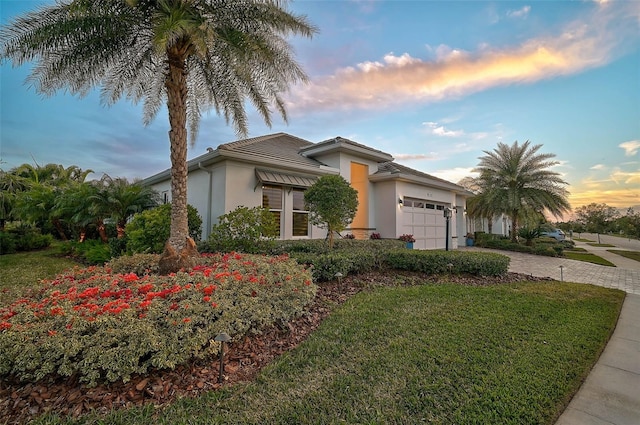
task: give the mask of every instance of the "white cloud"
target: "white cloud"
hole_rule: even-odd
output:
[[[592,170],[601,170],[605,169],[605,165],[603,164],[597,164],[589,168]]]
[[[425,160],[435,160],[438,156],[436,153],[432,152],[428,154],[392,154],[395,160],[402,161]]]
[[[640,10],[633,2],[620,2],[600,13],[595,13],[565,26],[560,32],[527,40],[519,45],[498,47],[482,46],[473,53],[443,45],[431,50],[435,52],[435,59],[430,60],[413,57],[407,53],[399,55],[390,52],[380,60],[363,62],[349,67],[339,69],[331,75],[312,80],[309,84],[295,87],[288,98],[290,110],[304,112],[309,109],[344,110],[355,108],[366,109],[382,109],[408,102],[431,103],[453,98],[458,98],[495,87],[516,84],[529,84],[554,77],[574,74],[609,63],[618,54],[619,46],[626,46],[628,41],[637,37],[637,26]]]
[[[625,151],[625,156],[633,156],[637,154],[640,149],[640,140],[631,140],[633,141],[628,141],[617,145]]]
[[[507,16],[509,17],[516,18],[522,18],[526,17],[529,13],[531,9],[531,7],[527,5],[517,10],[511,10],[507,12]]]
[[[472,173],[472,168],[457,167],[452,169],[438,170],[434,172],[429,172],[429,174],[448,181],[456,183],[463,179],[465,177],[473,176],[477,176],[477,173]]]
[[[462,136],[465,134],[463,130],[450,130],[439,124],[435,122],[426,122],[422,124],[427,127],[430,134],[438,136],[447,137],[457,137]]]

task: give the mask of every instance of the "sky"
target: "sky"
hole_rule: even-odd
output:
[[[453,182],[474,174],[479,158],[503,143],[526,142],[542,146],[538,152],[554,154],[559,164],[553,167],[568,184],[569,200],[574,208],[594,202],[621,208],[640,205],[640,1],[512,1],[296,0],[287,5],[291,12],[305,15],[320,31],[311,39],[291,38],[297,59],[309,76],[309,83],[292,87],[286,95],[288,124],[275,115],[271,129],[248,104],[250,138],[282,131],[316,143],[338,136],[393,154],[396,162]],[[88,179],[99,178],[105,173],[113,177],[144,178],[170,167],[167,112],[162,109],[151,124],[144,126],[142,107],[124,99],[109,107],[102,104],[98,89],[81,98],[62,92],[46,98],[24,82],[31,66],[13,67],[10,62],[0,63],[0,168],[6,170],[24,163],[75,165],[95,171]],[[203,115],[196,143],[189,148],[189,159],[205,153],[206,149],[239,139],[232,128],[212,111]],[[0,20],[3,26],[16,16],[50,1],[0,0]]]

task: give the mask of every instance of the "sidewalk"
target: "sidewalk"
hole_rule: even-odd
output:
[[[589,375],[555,425],[640,425],[640,295],[627,294],[617,326],[607,346]]]
[[[640,263],[605,251],[612,248],[594,247],[578,242],[577,245],[616,264],[616,267],[601,266],[578,261],[487,249],[511,257],[509,271],[573,282],[590,284],[623,290],[627,293],[616,328],[604,351],[589,375],[558,420],[555,425],[640,425]],[[481,248],[461,248],[472,250],[486,250]]]

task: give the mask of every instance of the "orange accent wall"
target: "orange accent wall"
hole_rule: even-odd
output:
[[[351,181],[350,183],[353,188],[358,191],[358,208],[353,221],[350,226],[353,228],[369,228],[369,213],[368,209],[369,203],[369,192],[368,169],[368,165],[352,162],[350,167]]]

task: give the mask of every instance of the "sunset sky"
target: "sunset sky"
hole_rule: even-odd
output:
[[[400,164],[455,182],[470,174],[484,151],[493,150],[499,142],[530,141],[543,145],[541,152],[554,153],[560,164],[554,168],[568,182],[572,207],[600,201],[614,207],[640,206],[640,1],[393,1],[349,0],[323,1],[298,0],[289,4],[290,11],[306,15],[321,31],[311,40],[291,39],[298,58],[311,78],[309,84],[293,87],[287,95],[289,125],[276,118],[273,127],[268,129],[248,105],[250,137],[283,131],[316,143],[338,135],[392,154]],[[1,63],[0,166],[4,171],[24,163],[76,165],[96,172],[89,178],[99,178],[104,174],[141,179],[170,167],[167,113],[162,109],[151,125],[143,127],[141,106],[123,100],[108,108],[102,105],[98,90],[81,99],[64,93],[46,99],[24,84],[30,66],[15,68],[9,63]],[[231,127],[213,113],[203,115],[198,140],[190,149],[189,159],[202,154],[210,147],[238,139]],[[3,25],[19,14],[51,1],[0,1],[0,14]]]

